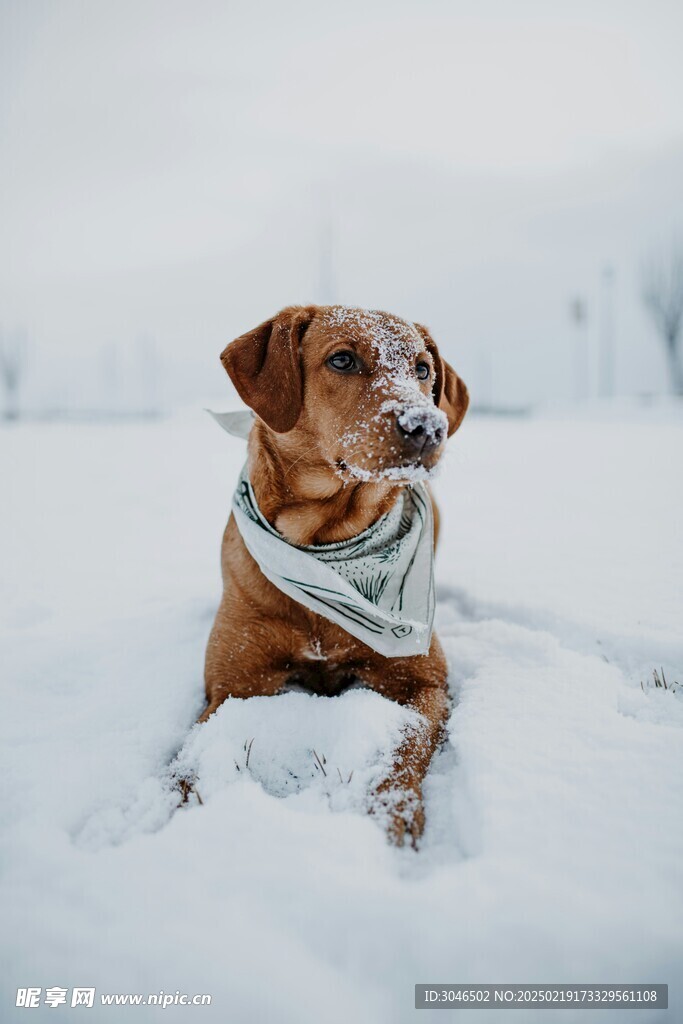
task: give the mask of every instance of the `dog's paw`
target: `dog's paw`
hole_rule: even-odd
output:
[[[377,788],[370,803],[370,813],[382,821],[389,841],[393,846],[402,847],[409,843],[416,850],[425,826],[425,815],[421,792],[398,788],[388,780]]]
[[[198,789],[196,787],[196,780],[184,777],[180,777],[175,779],[174,789],[178,797],[178,807],[182,807],[192,803],[203,805],[203,801]]]
[[[387,826],[387,837],[392,845],[399,847],[409,844],[413,849],[417,850],[424,828],[424,810],[421,803],[416,808],[401,810],[391,814]]]

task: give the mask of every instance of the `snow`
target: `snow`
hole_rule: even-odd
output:
[[[427,829],[421,851],[391,849],[364,805],[365,794],[409,713],[363,689],[330,700],[299,693],[227,703],[204,727],[191,727],[202,707],[202,655],[220,591],[218,546],[245,445],[220,433],[200,411],[157,422],[106,425],[28,424],[0,430],[3,495],[0,555],[4,807],[2,904],[3,1020],[24,1019],[13,1007],[17,986],[95,986],[99,992],[210,992],[213,1005],[177,1015],[209,1021],[390,1024],[412,1020],[415,982],[669,982],[670,1011],[630,1011],[631,1021],[681,1019],[681,959],[683,693],[654,686],[652,670],[683,682],[681,505],[683,421],[675,409],[654,418],[634,408],[609,416],[478,419],[471,415],[453,440],[435,487],[441,510],[437,626],[449,660],[454,701],[448,742],[437,757],[426,786]],[[174,814],[170,764],[193,776],[201,799]],[[126,1011],[95,1005],[88,1021],[126,1019]],[[564,1010],[560,1020],[590,1023],[595,1013]],[[143,1021],[174,1013],[149,1007],[134,1012]],[[476,1021],[508,1019],[479,1010]]]
[[[365,482],[376,482],[380,480],[386,480],[394,482],[412,484],[432,482],[439,474],[439,463],[430,469],[418,464],[412,464],[386,467],[382,469],[374,469],[370,470],[354,464],[343,462],[338,471],[337,475],[342,479],[348,478]]]

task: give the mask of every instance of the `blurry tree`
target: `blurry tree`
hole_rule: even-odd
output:
[[[604,397],[613,397],[615,390],[615,356],[616,352],[614,316],[615,306],[615,287],[616,277],[615,268],[608,262],[602,269],[601,278],[601,318],[599,340],[599,394]]]
[[[27,361],[27,341],[25,331],[19,330],[10,333],[0,329],[0,377],[3,383],[5,394],[5,418],[10,419],[16,419],[19,415],[19,395]]]
[[[672,387],[675,393],[683,394],[683,367],[680,356],[680,341],[683,324],[683,245],[675,242],[670,251],[651,258],[644,268],[642,278],[642,294],[644,303],[665,346],[668,366]]]
[[[588,324],[588,312],[586,300],[581,296],[577,295],[570,300],[569,307],[569,316],[576,330],[574,361],[574,396],[576,401],[585,401],[589,395],[589,378],[590,374],[589,363],[588,336],[587,332]]]

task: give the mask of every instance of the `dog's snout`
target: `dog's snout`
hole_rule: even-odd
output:
[[[404,444],[420,452],[438,447],[445,438],[446,431],[436,410],[420,407],[406,408],[397,416],[396,421],[398,432]]]

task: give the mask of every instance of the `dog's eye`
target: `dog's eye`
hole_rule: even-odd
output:
[[[335,370],[342,372],[350,372],[357,369],[357,363],[355,358],[352,353],[343,351],[332,354],[327,360],[328,365]]]
[[[427,380],[430,375],[431,369],[429,364],[425,362],[419,362],[416,366],[416,371],[418,379],[423,380]]]

